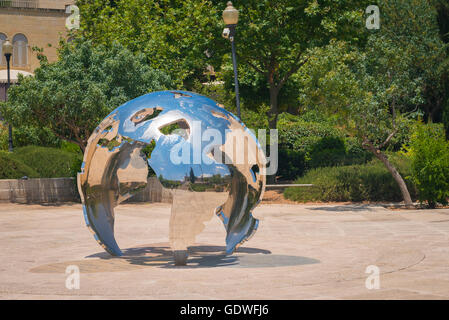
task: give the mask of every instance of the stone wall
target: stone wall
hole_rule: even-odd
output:
[[[50,203],[73,202],[79,202],[80,199],[74,178],[41,178],[39,179],[30,179],[26,180],[18,179],[8,179],[0,180],[0,202],[9,202],[30,204],[35,203]],[[171,202],[171,195],[169,191],[163,188],[159,181],[154,177],[149,178],[147,187],[141,192],[135,195],[131,198],[125,201],[129,203],[136,202]]]
[[[72,178],[41,178],[39,179],[30,179],[26,180],[18,179],[8,179],[0,180],[0,202],[31,203],[43,203],[70,202],[79,201],[79,196],[76,187],[75,180]]]

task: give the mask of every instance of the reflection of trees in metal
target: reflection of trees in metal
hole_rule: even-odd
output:
[[[128,102],[115,110],[101,122],[89,139],[85,153],[82,171],[78,176],[78,182],[86,223],[93,232],[97,241],[112,255],[122,255],[121,251],[114,238],[114,207],[146,187],[148,176],[156,174],[163,187],[172,190],[173,199],[169,235],[172,248],[176,251],[185,250],[194,243],[196,236],[204,229],[204,222],[209,220],[215,213],[223,222],[227,232],[226,243],[226,251],[230,253],[254,233],[258,225],[258,220],[252,217],[251,212],[262,197],[265,185],[265,156],[253,134],[233,115],[208,98],[193,93],[178,91],[174,92],[164,91],[145,95]],[[171,159],[172,148],[180,145],[188,152],[189,160],[175,164]],[[201,142],[204,132],[212,128],[218,130],[222,138],[220,142],[213,139]],[[244,143],[234,145],[234,137],[242,138]],[[244,155],[245,161],[235,161],[235,155]],[[210,158],[208,162],[198,162],[198,153],[202,153],[199,159]],[[200,149],[195,149],[195,139],[200,139]]]

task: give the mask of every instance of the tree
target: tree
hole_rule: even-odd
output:
[[[84,151],[89,137],[92,131],[104,117],[115,108],[127,101],[146,93],[156,90],[166,89],[171,86],[170,78],[164,73],[151,68],[143,55],[134,55],[122,46],[116,43],[110,47],[98,46],[94,47],[91,42],[80,39],[71,44],[60,42],[59,61],[52,63],[48,63],[45,58],[41,57],[41,66],[35,70],[35,77],[19,78],[20,84],[10,88],[8,104],[3,106],[2,113],[6,119],[14,125],[23,124],[47,128],[61,139],[75,143]]]
[[[365,1],[342,1],[278,0],[270,1],[251,0],[242,2],[236,1],[235,5],[240,11],[240,17],[237,30],[236,43],[238,57],[240,61],[264,77],[269,93],[269,104],[270,128],[275,128],[279,112],[278,101],[279,94],[289,80],[308,60],[308,50],[327,45],[332,38],[340,38],[355,42],[359,33],[355,31],[356,27],[361,28]]]
[[[424,113],[424,119],[432,121],[441,121],[443,112],[446,106],[449,95],[449,83],[447,78],[449,63],[446,52],[447,47],[442,40],[444,36],[440,37],[440,31],[438,23],[439,14],[433,5],[431,1],[409,0],[403,0],[385,1],[380,1],[380,6],[383,24],[382,32],[398,46],[404,49],[405,53],[413,57],[413,61],[409,66],[411,70],[410,74],[416,78],[422,78],[423,83],[422,90],[423,102],[419,107]]]
[[[207,64],[212,64],[220,59],[220,55],[215,54],[210,58],[205,54],[207,50],[209,54],[220,51],[226,45],[221,37],[221,9],[207,0],[162,0],[158,1],[136,0],[118,0],[114,1],[106,0],[80,0],[76,2],[80,9],[81,16],[80,20],[81,26],[80,32],[94,43],[110,46],[113,41],[117,41],[133,52],[143,53],[151,63],[152,66],[169,74],[178,86],[190,86],[193,79],[203,77],[203,73]]]
[[[445,125],[446,132],[446,136],[449,140],[449,45],[448,47],[449,39],[449,3],[445,0],[433,0],[433,3],[437,11],[437,14],[439,29],[440,36],[442,40],[446,45],[446,57],[445,61],[441,66],[440,70],[442,70],[442,83],[443,91],[440,97],[444,104],[442,115],[442,119]],[[433,121],[439,121],[440,119],[434,117]]]
[[[309,108],[317,108],[324,112],[337,115],[344,128],[360,141],[361,145],[370,152],[384,164],[399,186],[407,206],[412,206],[411,198],[404,180],[383,151],[394,138],[396,134],[408,124],[411,113],[405,113],[405,109],[411,104],[420,102],[419,85],[421,84],[419,79],[410,78],[408,65],[412,62],[404,57],[404,52],[399,50],[392,42],[375,37],[369,40],[371,51],[366,53],[361,52],[356,49],[351,50],[346,43],[334,42],[324,49],[316,50],[314,56],[305,67],[305,71],[300,81],[302,85],[301,96],[301,103]]]
[[[300,92],[300,102],[305,106],[318,108],[332,114],[337,114],[345,128],[358,138],[364,148],[369,151],[383,163],[395,179],[402,193],[406,206],[411,207],[412,201],[403,178],[389,160],[384,151],[400,132],[410,124],[411,119],[421,113],[419,108],[425,106],[425,98],[429,91],[429,84],[438,77],[433,73],[444,55],[444,47],[438,39],[435,10],[428,3],[417,0],[379,1],[382,20],[381,30],[376,30],[370,34],[365,46],[358,48],[343,42],[333,42],[326,48],[314,51],[302,74],[298,75],[302,88]]]
[[[223,61],[229,62],[229,43],[220,37],[224,26],[220,15],[225,7],[225,1],[209,0],[164,0],[155,2],[142,0],[119,0],[115,1],[101,0],[94,1],[80,0],[78,4],[81,12],[81,32],[96,43],[108,44],[112,39],[116,39],[131,50],[144,52],[153,65],[171,74],[178,84],[182,83],[189,88],[193,79],[200,78],[207,63],[219,69]],[[348,40],[355,40],[359,37],[354,27],[362,28],[362,15],[368,1],[296,0],[249,0],[233,2],[240,12],[236,38],[238,58],[242,75],[257,72],[256,80],[258,86],[263,85],[268,92],[270,109],[270,127],[275,128],[279,111],[279,96],[293,74],[307,61],[306,53],[309,48],[326,45],[331,38],[338,37]],[[255,97],[258,93],[243,90],[243,94],[248,93]],[[205,54],[206,50],[213,55],[210,59]]]

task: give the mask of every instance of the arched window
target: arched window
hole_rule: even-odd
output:
[[[13,57],[12,62],[13,66],[19,67],[23,67],[27,66],[28,62],[28,41],[26,37],[22,34],[16,34],[13,38]]]
[[[7,38],[5,34],[1,33],[0,34],[0,65],[6,65],[6,60],[3,53],[2,48],[3,42],[6,41]]]

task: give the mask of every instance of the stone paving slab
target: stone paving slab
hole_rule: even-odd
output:
[[[103,251],[85,226],[80,204],[55,206],[0,204],[0,298],[5,299],[449,299],[449,209],[423,210],[390,210],[380,205],[354,204],[349,205],[263,204],[256,209],[254,215],[261,220],[258,232],[231,256],[223,254],[225,230],[217,217],[209,221],[191,251],[187,267],[174,267],[168,240],[168,227],[170,208],[169,204],[156,203],[152,204],[128,204],[119,206],[116,211],[116,239],[126,255],[120,258],[113,258]],[[74,264],[80,268],[80,289],[66,289],[66,267]],[[380,269],[380,289],[366,289],[367,269],[372,264]]]

